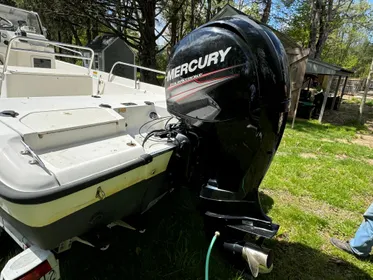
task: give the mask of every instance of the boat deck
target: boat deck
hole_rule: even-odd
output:
[[[90,96],[10,98],[2,98],[0,104],[0,181],[15,191],[28,192],[40,192],[51,189],[78,185],[121,169],[126,166],[130,166],[138,161],[143,162],[146,156],[153,157],[173,149],[174,145],[166,140],[151,140],[142,145],[145,133],[151,130],[162,128],[170,117],[166,109],[165,100],[158,94],[124,94],[120,95],[94,97]],[[6,112],[12,111],[16,114],[11,116]]]

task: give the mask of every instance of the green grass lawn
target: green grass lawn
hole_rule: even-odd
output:
[[[262,185],[262,189],[265,194],[273,199],[274,203],[268,214],[281,225],[278,237],[272,243],[277,256],[274,270],[270,276],[263,276],[262,279],[370,279],[373,275],[373,267],[371,263],[357,260],[353,257],[337,250],[329,244],[329,237],[337,237],[343,239],[348,239],[352,236],[362,220],[362,214],[373,200],[373,150],[367,147],[359,145],[353,143],[357,129],[353,127],[325,125],[320,125],[315,122],[305,122],[297,121],[294,130],[287,129],[283,141],[271,167]]]
[[[309,122],[296,120],[295,129],[287,128],[278,152],[261,186],[261,195],[263,207],[280,227],[279,233],[275,239],[266,242],[267,247],[272,248],[275,253],[274,269],[269,275],[260,275],[257,279],[371,279],[373,275],[373,264],[367,261],[360,261],[349,255],[339,251],[330,245],[329,238],[333,236],[343,239],[349,239],[360,224],[363,212],[373,200],[373,149],[353,143],[358,129],[354,126],[320,125],[313,121]],[[100,252],[79,244],[74,244],[72,250],[61,255],[61,265],[65,279],[204,279],[204,264],[206,251],[210,240],[206,238],[203,229],[202,219],[196,208],[198,201],[195,195],[185,188],[173,192],[165,203],[152,210],[149,220],[150,225],[145,233],[141,234],[121,229],[114,229],[114,241],[108,251]],[[210,279],[245,279],[243,272],[235,269],[225,261],[215,248],[210,264]],[[163,217],[160,221],[156,218],[159,214]]]

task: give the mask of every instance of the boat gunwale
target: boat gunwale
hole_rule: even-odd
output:
[[[37,204],[46,203],[74,193],[105,181],[124,173],[148,164],[152,162],[154,157],[157,157],[174,149],[174,147],[169,147],[171,148],[163,149],[162,151],[150,154],[144,154],[132,161],[128,164],[118,169],[103,175],[96,178],[93,178],[78,184],[70,184],[62,187],[57,187],[45,190],[32,192],[25,192],[16,190],[7,185],[0,181],[0,198],[13,203],[28,205],[33,204]]]

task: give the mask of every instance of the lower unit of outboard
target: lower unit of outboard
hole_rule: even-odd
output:
[[[260,203],[258,188],[267,171],[279,145],[285,128],[290,99],[290,91],[288,63],[284,48],[277,37],[266,27],[258,24],[243,16],[234,16],[208,23],[193,31],[176,45],[172,51],[168,66],[166,80],[167,107],[169,112],[179,118],[185,129],[185,137],[190,138],[193,154],[189,158],[188,170],[193,170],[199,179],[201,204],[207,230],[221,232],[220,243],[225,249],[233,253],[239,253],[248,262],[251,272],[256,277],[262,268],[270,269],[272,262],[272,254],[262,247],[263,239],[274,237],[279,227],[263,211]],[[248,236],[254,237],[252,243],[247,243],[243,240]]]

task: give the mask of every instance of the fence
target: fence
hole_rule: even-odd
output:
[[[366,79],[350,78],[349,78],[346,85],[345,92],[347,94],[354,94],[364,90],[365,84]],[[331,87],[331,92],[335,92],[338,80],[338,77],[335,77],[332,82]],[[342,77],[341,80],[338,91],[341,92],[344,84],[344,77]],[[371,81],[369,86],[369,90],[372,91],[373,89],[373,81]]]

